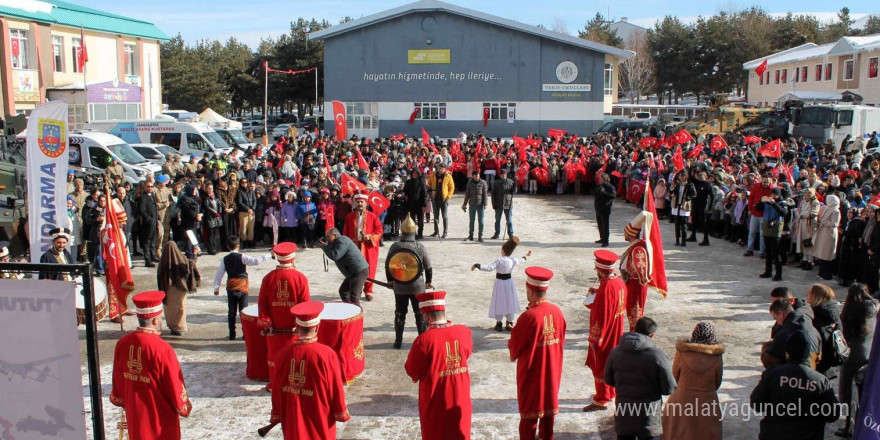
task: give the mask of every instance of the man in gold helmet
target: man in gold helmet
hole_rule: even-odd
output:
[[[420,335],[428,328],[419,308],[419,303],[415,295],[422,293],[428,289],[432,289],[432,267],[426,248],[415,239],[418,226],[408,214],[401,226],[401,239],[390,246],[386,259],[385,273],[395,295],[395,316],[394,321],[395,335],[394,348],[399,349],[402,345],[402,339],[408,305],[411,305],[415,317],[416,327]]]

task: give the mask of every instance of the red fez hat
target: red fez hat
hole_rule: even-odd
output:
[[[367,200],[368,198],[368,193],[363,190],[359,190],[354,194],[353,198],[356,200],[360,199]]]
[[[610,272],[614,270],[614,266],[618,259],[618,255],[613,252],[605,249],[595,250],[594,255],[596,260],[595,267],[600,270]]]
[[[549,286],[549,281],[554,275],[552,271],[542,267],[533,266],[525,269],[525,271],[527,278],[526,282],[527,286],[535,290],[541,290],[539,291],[547,290]]]
[[[419,306],[422,312],[445,311],[446,300],[445,302],[446,291],[432,291],[421,293],[416,295],[416,299],[419,301]]]
[[[294,315],[297,326],[304,327],[314,327],[318,326],[321,320],[320,315],[324,308],[324,304],[318,301],[307,301],[298,304],[290,308],[291,315]]]
[[[163,310],[162,302],[165,297],[165,293],[161,291],[147,291],[135,295],[132,299],[136,309],[135,312],[139,319],[149,319],[160,315]]]
[[[284,242],[278,244],[273,247],[273,251],[276,257],[279,262],[288,262],[293,260],[295,256],[297,249],[297,244],[290,242]]]

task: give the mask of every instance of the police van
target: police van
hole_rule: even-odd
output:
[[[185,156],[194,155],[201,158],[206,152],[216,156],[222,153],[229,153],[233,150],[223,137],[207,124],[200,122],[182,122],[169,118],[160,118],[148,120],[119,120],[94,122],[87,124],[86,128],[97,130],[114,135],[129,143],[139,143],[162,144],[170,146]]]
[[[145,179],[147,175],[160,173],[161,167],[148,161],[127,143],[118,137],[97,131],[75,130],[69,133],[69,165],[71,169],[92,170],[104,171],[112,162],[112,158],[117,158],[124,171],[126,181],[136,184]]]

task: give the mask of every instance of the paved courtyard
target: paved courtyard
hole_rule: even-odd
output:
[[[696,321],[711,321],[716,325],[720,340],[727,344],[720,401],[739,407],[725,411],[724,439],[756,439],[759,417],[737,418],[760,375],[759,349],[770,333],[769,290],[777,284],[757,277],[764,263],[756,257],[744,258],[741,247],[716,239],[710,247],[675,247],[671,224],[661,222],[670,293],[665,300],[651,289],[645,312],[661,325],[654,340],[672,360],[675,340],[689,335]],[[526,264],[545,266],[556,272],[547,297],[562,308],[568,324],[560,404],[555,426],[558,440],[614,438],[611,412],[584,414],[581,410],[593,394],[593,377],[586,365],[588,310],[581,304],[588,287],[595,281],[592,252],[597,235],[592,197],[556,196],[515,196],[514,227],[522,242],[514,255],[534,251]],[[220,255],[201,257],[202,287],[187,299],[189,333],[183,337],[164,336],[176,350],[194,407],[191,417],[182,421],[183,439],[230,439],[257,438],[256,430],[268,422],[271,403],[263,384],[245,377],[246,356],[243,340],[227,341],[225,289],[215,298],[211,285]],[[469,361],[472,386],[474,439],[516,439],[518,422],[514,364],[510,362],[507,347],[509,333],[492,331],[494,320],[486,317],[494,279],[493,274],[469,270],[474,262],[490,262],[499,256],[502,241],[462,242],[467,233],[467,216],[459,209],[462,196],[457,194],[450,202],[450,232],[448,240],[424,239],[434,265],[434,286],[448,292],[447,317],[473,329],[474,353]],[[354,440],[419,439],[417,388],[406,376],[403,365],[416,332],[412,315],[408,317],[403,349],[393,350],[393,294],[378,285],[374,301],[363,305],[367,370],[345,390],[352,419],[338,427],[338,438]],[[323,270],[322,253],[318,248],[298,252],[297,267],[308,277],[313,300],[338,301],[337,289],[342,277],[331,261],[329,272]],[[108,438],[116,438],[120,411],[109,403],[113,348],[121,333],[118,325],[103,321],[99,327],[105,419]],[[611,216],[612,249],[619,253],[625,249],[622,228],[637,212],[635,207],[617,200]],[[810,284],[817,282],[816,274],[787,267],[782,281],[803,298]],[[156,288],[155,272],[136,260],[135,279],[138,291]],[[275,266],[271,261],[251,271],[251,304],[255,303],[261,277]],[[523,269],[513,272],[522,306],[526,306]],[[484,237],[493,235],[489,209]],[[380,252],[380,268],[384,265],[387,242]],[[279,426],[267,438],[282,438]],[[133,330],[136,322],[129,317],[125,331]],[[846,292],[833,283],[840,301]]]

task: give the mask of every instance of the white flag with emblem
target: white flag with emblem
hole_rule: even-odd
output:
[[[31,262],[38,263],[42,254],[52,246],[50,231],[56,228],[70,228],[66,210],[68,157],[69,153],[68,136],[68,101],[54,101],[37,106],[30,115],[27,126],[26,147],[26,167],[28,199],[30,252]]]

